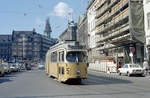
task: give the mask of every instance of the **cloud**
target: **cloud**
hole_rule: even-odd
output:
[[[69,5],[63,2],[59,2],[55,7],[54,5],[53,12],[48,15],[53,16],[51,15],[56,16],[57,16],[65,18],[66,17],[71,13],[73,13],[73,9],[68,6]]]

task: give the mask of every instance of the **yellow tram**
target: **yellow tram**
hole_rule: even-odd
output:
[[[51,77],[53,77],[57,79],[57,81],[64,82],[66,82],[70,80],[74,80],[78,82],[81,82],[81,79],[86,79],[87,77],[87,58],[86,54],[87,54],[85,46],[79,44],[78,42],[74,41],[66,41],[59,43],[54,46],[51,47],[47,53],[46,56],[45,70],[47,75]]]

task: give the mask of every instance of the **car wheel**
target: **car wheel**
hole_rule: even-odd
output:
[[[121,76],[122,75],[119,71],[119,75]]]
[[[129,72],[127,72],[127,76],[131,77],[129,76],[131,76]]]
[[[145,74],[141,74],[142,77],[145,77]]]
[[[119,70],[118,72],[119,76],[121,76],[121,72]]]

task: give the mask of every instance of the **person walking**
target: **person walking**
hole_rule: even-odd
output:
[[[27,70],[27,63],[24,64],[24,69]]]
[[[144,59],[143,66],[143,70],[144,68],[145,75],[147,75],[149,71],[149,67],[148,60],[146,59]]]

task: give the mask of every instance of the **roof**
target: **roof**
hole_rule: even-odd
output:
[[[12,41],[12,35],[0,35],[0,41]]]
[[[72,49],[82,50],[86,50],[86,49],[85,45],[80,45],[79,42],[75,41],[62,41],[57,44],[51,47],[50,48],[51,51],[53,51],[57,49],[63,48],[68,49]],[[78,46],[78,49],[77,48]]]
[[[28,34],[26,33],[31,34],[35,31],[13,31],[14,34],[24,33]]]

